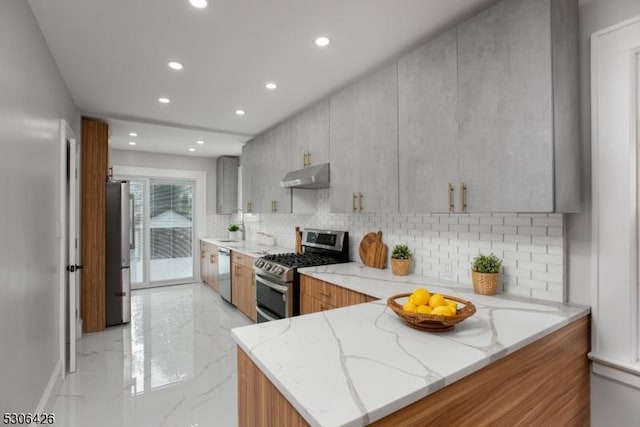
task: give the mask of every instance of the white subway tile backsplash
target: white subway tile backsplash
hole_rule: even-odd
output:
[[[480,224],[483,225],[503,225],[504,223],[504,218],[502,217],[481,217],[480,220]]]
[[[515,226],[499,226],[493,225],[491,231],[492,229],[492,233],[507,234],[513,234],[517,233],[517,227]]]
[[[509,218],[505,218],[504,223],[505,225],[512,226],[531,226],[532,224],[532,218],[528,217],[511,217]]]
[[[359,262],[358,248],[360,240],[368,232],[382,230],[383,240],[389,247],[389,257],[394,244],[407,243],[414,252],[414,273],[445,278],[441,270],[445,263],[450,264],[450,273],[446,278],[459,281],[461,287],[471,288],[470,263],[478,253],[488,254],[492,252],[503,258],[504,273],[501,278],[504,292],[525,297],[534,297],[552,301],[562,301],[564,296],[564,244],[563,231],[564,217],[560,214],[495,213],[491,214],[414,214],[410,215],[342,214],[330,214],[329,190],[317,190],[316,195],[316,214],[271,214],[253,215],[246,223],[246,240],[254,240],[257,232],[265,232],[275,236],[277,246],[293,249],[295,243],[294,226],[344,230],[350,233],[350,258]],[[207,235],[214,237],[226,236],[230,216],[222,215],[207,216]]]
[[[561,227],[562,225],[562,217],[554,216],[548,216],[550,217],[537,218],[533,218],[533,225],[536,226],[554,226]]]
[[[518,226],[518,234],[537,235],[547,235],[547,227],[537,226]]]

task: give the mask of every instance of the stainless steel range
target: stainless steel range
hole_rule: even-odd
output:
[[[348,262],[349,253],[348,232],[312,229],[307,229],[303,231],[302,242],[303,254],[290,253],[267,255],[258,259],[254,262],[257,311],[258,323],[299,315],[299,280],[297,268],[317,266]]]

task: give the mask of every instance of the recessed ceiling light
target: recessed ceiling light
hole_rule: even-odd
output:
[[[195,152],[195,148],[192,147],[190,148],[189,149],[190,152]]]
[[[197,142],[197,144],[202,145],[204,144],[204,141],[203,140],[199,140],[195,142]]]
[[[129,141],[129,145],[134,146],[136,145],[136,142],[132,141]]]
[[[272,82],[269,82],[265,84],[265,87],[270,90],[274,90],[278,87],[276,83]]]
[[[175,70],[182,70],[183,68],[183,64],[179,62],[175,61],[171,61],[167,63],[169,67]]]
[[[193,7],[198,8],[200,9],[205,8],[208,6],[208,1],[206,0],[189,0],[189,2]]]
[[[235,114],[239,116],[242,116],[246,114],[247,113],[243,110],[239,109],[235,111]]]
[[[326,36],[320,36],[315,39],[315,44],[320,47],[324,47],[328,46],[331,42],[331,40]]]
[[[165,104],[170,103],[170,99],[165,97],[159,97],[158,100],[158,102]]]
[[[128,135],[131,137],[137,137],[138,135],[138,134],[134,132],[130,132]]]

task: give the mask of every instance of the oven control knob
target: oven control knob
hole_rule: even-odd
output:
[[[278,275],[279,275],[285,270],[281,267],[280,267],[276,269],[274,273]]]
[[[268,272],[272,267],[273,265],[270,263],[265,263],[264,268],[264,270]]]
[[[257,267],[261,267],[266,263],[262,260],[257,260],[255,264]]]

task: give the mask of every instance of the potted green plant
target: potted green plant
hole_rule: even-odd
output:
[[[233,240],[239,240],[240,227],[237,224],[231,223],[228,228],[229,234],[229,238]]]
[[[412,252],[407,245],[403,244],[399,244],[394,246],[391,256],[391,261],[392,273],[395,275],[399,275],[401,276],[408,275],[411,266],[412,258]]]
[[[502,271],[502,260],[492,253],[489,255],[480,254],[475,257],[471,265],[471,272],[474,291],[479,294],[488,295],[495,295],[497,290],[500,272]]]

